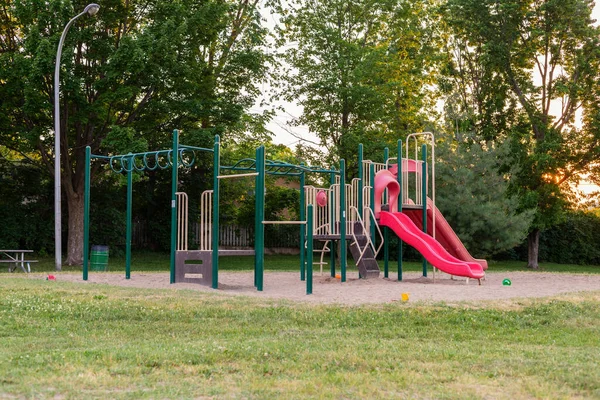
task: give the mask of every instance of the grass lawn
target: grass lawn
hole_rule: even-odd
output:
[[[187,290],[151,290],[26,279],[23,274],[0,274],[0,398],[122,399],[157,398],[240,398],[325,399],[406,398],[443,399],[600,398],[600,291],[545,299],[522,300],[479,308],[409,303],[354,307],[318,306],[252,298],[232,297]]]

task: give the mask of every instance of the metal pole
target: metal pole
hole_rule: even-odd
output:
[[[308,205],[307,221],[307,235],[308,239],[306,248],[307,268],[306,291],[306,295],[312,294],[313,278],[312,268],[313,266],[313,204]]]
[[[306,272],[305,269],[306,265],[305,261],[306,231],[307,227],[304,225],[300,225],[300,277],[301,281],[304,281]],[[305,198],[305,174],[303,170],[300,175],[300,221],[306,221]],[[299,165],[304,166],[304,162]]]
[[[211,245],[212,251],[212,289],[218,289],[218,278],[219,256],[219,193],[220,185],[218,177],[220,174],[220,138],[217,134],[214,139],[213,156],[213,205],[212,228],[212,241]]]
[[[260,146],[257,150],[256,162],[256,166],[258,174],[256,180],[256,211],[255,209],[256,217],[255,248],[255,258],[256,286],[258,291],[263,291],[264,271],[264,225],[262,222],[264,221],[265,203],[265,150],[264,146]]]
[[[83,280],[86,281],[88,280],[89,234],[89,216],[90,194],[90,172],[91,154],[91,150],[90,146],[86,146],[85,153],[85,161],[84,184],[84,236],[83,259]]]
[[[422,161],[423,159],[422,168],[422,199],[423,207],[422,212],[423,228],[423,232],[427,233],[427,180],[427,150],[426,145],[422,145]],[[423,256],[423,276],[427,278],[427,260]]]
[[[374,210],[375,202],[375,168],[373,163],[369,163],[370,188],[371,186],[370,193],[370,207],[373,212],[372,214],[375,215],[375,208]],[[369,234],[373,243],[375,243],[375,232],[376,230],[375,225],[376,221],[372,220],[369,216],[368,226],[369,224]],[[367,224],[366,217],[365,218],[365,225]],[[371,214],[366,214],[369,215]]]
[[[127,169],[127,189],[126,224],[126,271],[125,275],[126,279],[130,279],[131,269],[131,252],[132,230],[132,172],[134,167],[133,164],[134,163],[133,156],[132,156],[127,159],[128,168]]]
[[[389,231],[387,225],[384,229],[384,278],[389,278]],[[386,165],[389,158],[389,151],[388,147],[384,147],[384,162]],[[391,212],[393,206],[389,202],[388,192],[386,188],[386,196],[388,199],[388,203],[389,211]]]
[[[398,140],[397,145],[397,152],[398,156],[397,163],[398,167],[397,172],[397,180],[401,189],[398,198],[398,212],[402,212],[403,199],[403,195],[402,170],[402,140]],[[397,262],[398,272],[398,280],[402,282],[402,260],[403,256],[402,245],[402,241],[398,236],[398,258]]]
[[[346,282],[346,268],[347,258],[346,251],[347,253],[346,234],[346,215],[345,208],[346,204],[345,171],[345,160],[341,158],[340,163],[340,240],[340,252],[341,278],[341,282]]]
[[[178,183],[178,171],[179,145],[178,138],[179,134],[178,130],[173,130],[173,145],[171,161],[172,165],[172,187],[171,210],[171,243],[170,266],[170,282],[171,284],[175,283],[176,272],[175,274],[176,248],[177,224],[176,194]]]
[[[68,22],[63,31],[58,46],[55,64],[54,87],[54,107],[55,141],[54,145],[55,153],[54,173],[55,181],[54,195],[55,205],[55,263],[57,272],[62,270],[62,232],[61,225],[62,221],[61,202],[61,174],[60,127],[60,81],[59,77],[60,69],[60,62],[62,53],[62,49],[67,32],[75,20],[87,13],[93,16],[98,12],[100,6],[92,2],[79,14],[74,17]]]
[[[336,241],[331,239],[330,244],[330,276],[335,278],[336,272]],[[329,221],[335,221],[335,208],[333,205],[329,205],[330,212]],[[335,173],[330,173],[330,189],[335,183],[335,177],[336,179]],[[328,204],[333,204],[333,202],[329,200]],[[314,220],[313,223],[314,225]]]

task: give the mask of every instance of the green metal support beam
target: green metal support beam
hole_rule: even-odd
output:
[[[172,165],[172,186],[171,209],[171,236],[170,273],[170,282],[171,284],[175,283],[175,264],[177,227],[176,196],[178,181],[178,174],[179,134],[178,130],[173,130],[173,144],[171,161]]]
[[[213,205],[212,228],[212,241],[211,245],[212,251],[212,289],[218,289],[219,254],[219,192],[220,186],[218,177],[220,173],[220,138],[217,134],[214,139],[213,152]]]
[[[89,218],[90,196],[90,188],[91,150],[90,146],[86,146],[85,153],[84,189],[84,234],[83,257],[83,280],[88,281],[89,252],[89,229],[90,223]]]
[[[300,225],[300,245],[301,249],[300,254],[300,277],[301,281],[305,281],[306,271],[306,266],[305,249],[306,243],[307,225]],[[300,175],[300,221],[306,221],[306,217],[305,180],[305,172],[303,171]]]
[[[402,212],[403,198],[403,190],[402,155],[402,141],[398,139],[397,146],[398,161],[397,176],[397,180],[399,184],[400,188],[400,193],[398,197],[398,212]],[[403,267],[402,263],[403,255],[403,249],[402,241],[398,236],[398,250],[397,248],[398,256],[397,264],[398,274],[398,280],[401,281],[403,280]]]
[[[133,161],[134,163],[133,156],[126,161],[129,164],[127,170],[127,189],[126,224],[126,279],[130,279],[131,273],[131,252],[132,230],[132,203],[133,199],[132,188],[132,181]]]
[[[346,199],[345,176],[345,160],[341,158],[340,163],[340,240],[340,252],[341,278],[341,282],[346,282],[347,247],[346,238],[346,214],[345,207]]]
[[[264,223],[263,225],[265,210],[265,146],[260,146],[256,151],[256,164],[257,170],[255,196],[256,201],[255,206],[255,277],[257,291],[263,291],[264,271]]]
[[[384,239],[384,274],[384,278],[389,278],[389,231],[388,227],[384,227],[384,233],[383,231]],[[389,158],[389,151],[388,147],[384,147],[384,162],[386,165]],[[388,196],[388,192],[386,188],[386,197]],[[389,204],[390,209],[391,211],[391,204]]]
[[[306,295],[312,294],[313,280],[313,221],[313,204],[308,205],[307,219],[306,224],[308,234],[307,235],[308,240],[307,241],[306,251],[307,265],[306,290]]]
[[[425,144],[422,147],[422,161],[423,159],[422,168],[422,195],[423,207],[422,211],[423,231],[425,233],[427,233],[427,148]],[[423,256],[423,276],[427,278],[427,260]]]

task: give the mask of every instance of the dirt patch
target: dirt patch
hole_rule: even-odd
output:
[[[390,273],[390,278],[359,279],[356,272],[348,273],[347,282],[343,283],[338,279],[316,273],[313,280],[313,293],[306,296],[306,282],[301,281],[298,272],[265,272],[263,292],[259,292],[253,287],[254,277],[253,272],[221,272],[219,274],[219,289],[215,290],[208,287],[187,283],[169,284],[169,273],[132,272],[131,279],[127,280],[123,274],[108,272],[90,272],[88,281],[83,281],[81,274],[63,273],[55,273],[56,279],[62,281],[79,282],[83,284],[104,284],[129,287],[170,289],[188,289],[230,295],[239,295],[277,299],[284,299],[321,304],[342,304],[347,305],[378,304],[402,301],[402,294],[407,294],[410,302],[478,302],[488,300],[503,300],[519,298],[544,297],[583,291],[600,291],[600,275],[551,273],[545,272],[488,272],[485,279],[480,286],[476,280],[471,280],[467,283],[464,278],[453,278],[438,271],[435,282],[431,273],[428,278],[423,278],[419,272],[405,273],[402,281],[398,281],[396,274]],[[46,279],[46,275],[31,274],[31,278]],[[502,283],[505,278],[509,278],[512,283],[509,287]]]

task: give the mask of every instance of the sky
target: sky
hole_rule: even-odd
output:
[[[271,122],[266,127],[274,133],[273,141],[277,144],[283,144],[293,149],[297,143],[304,141],[305,144],[311,144],[315,145],[319,141],[314,134],[312,134],[306,126],[291,126],[290,122],[301,115],[302,111],[302,107],[295,103],[283,102],[277,103],[284,109],[281,111],[277,111],[275,116]],[[268,26],[273,27],[277,24],[277,17],[264,10],[263,15],[267,21]],[[592,13],[592,17],[597,20],[596,24],[600,23],[600,0],[598,0]],[[262,88],[263,93],[267,93],[270,88],[266,82]],[[260,112],[262,108],[257,105],[252,110],[252,112]]]

